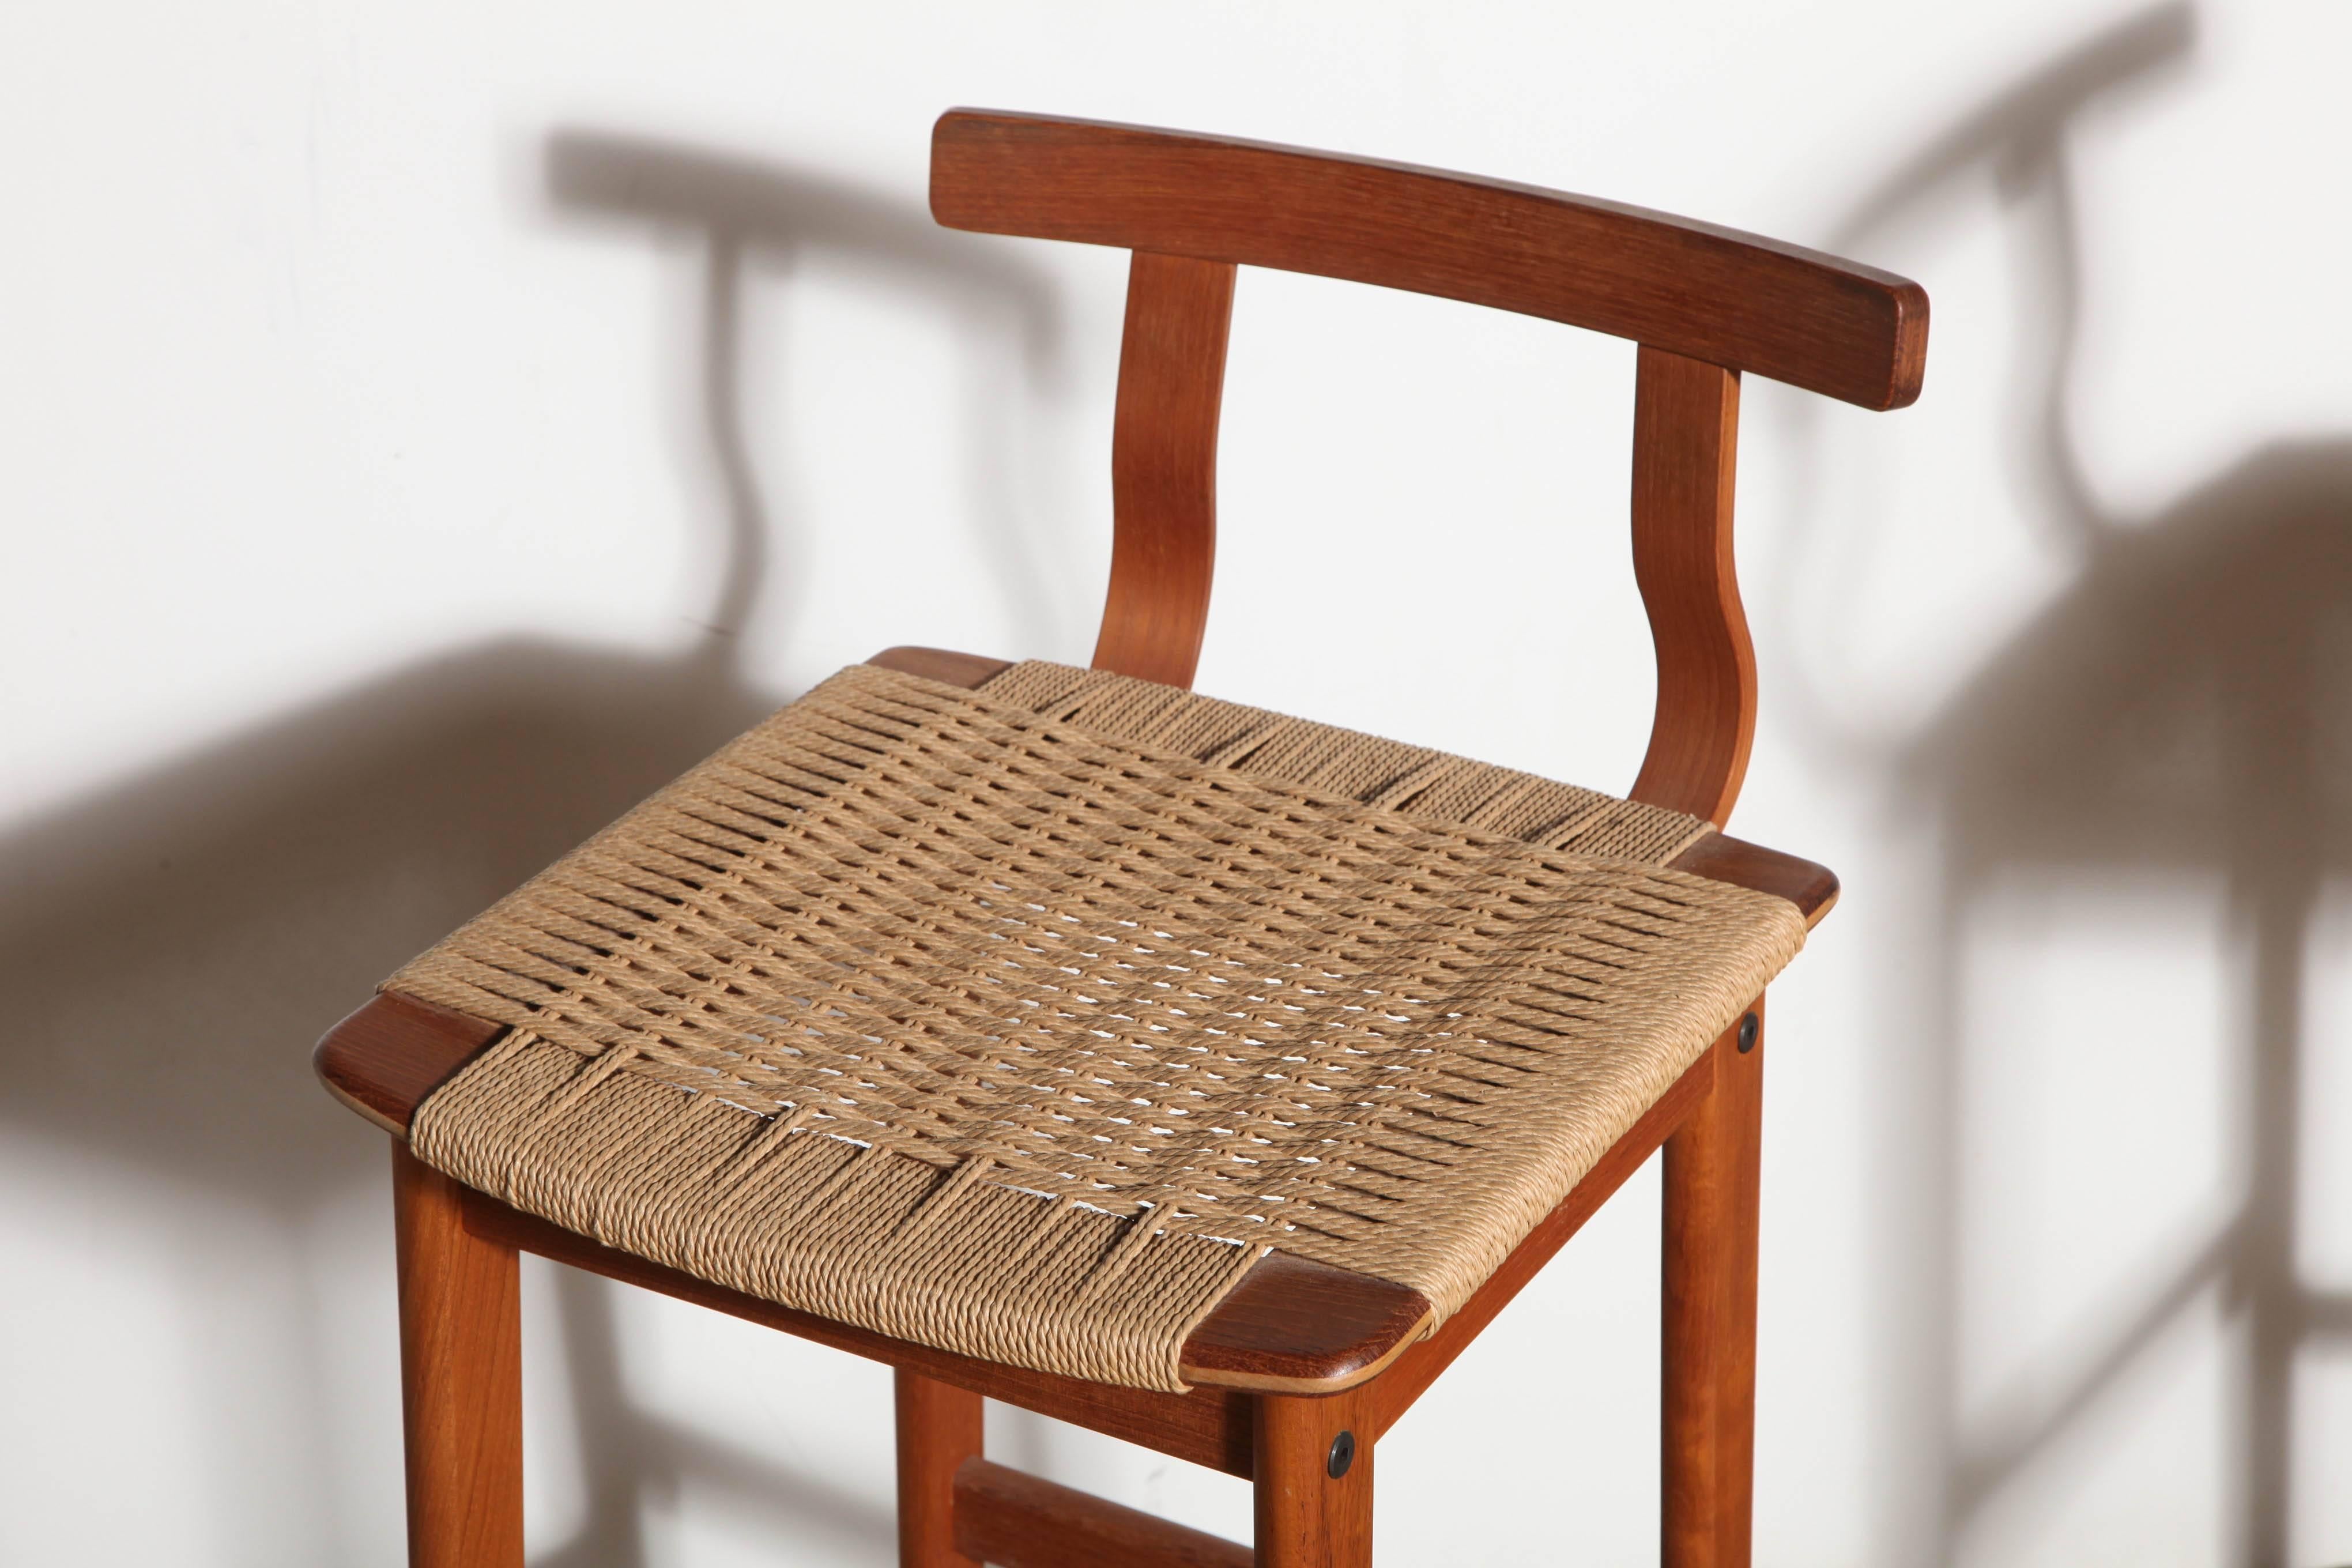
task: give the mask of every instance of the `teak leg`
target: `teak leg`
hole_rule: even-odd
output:
[[[412,1568],[520,1568],[524,1561],[519,1265],[515,1249],[474,1237],[462,1224],[457,1184],[419,1161],[396,1139],[393,1157],[405,1445],[409,1559]]]
[[[898,1555],[899,1568],[981,1568],[980,1563],[956,1551],[954,1522],[955,1475],[965,1459],[983,1454],[983,1402],[982,1395],[898,1368],[894,1373],[897,1464]]]
[[[1369,1568],[1372,1553],[1373,1409],[1359,1392],[1321,1398],[1259,1394],[1255,1403],[1255,1545],[1256,1568]],[[1335,1462],[1335,1443],[1348,1453],[1344,1464]]]
[[[1762,1002],[1750,1008],[1749,1050],[1740,1051],[1740,1025],[1717,1043],[1715,1088],[1664,1145],[1664,1260],[1663,1563],[1666,1568],[1745,1568],[1750,1559],[1762,1050]]]

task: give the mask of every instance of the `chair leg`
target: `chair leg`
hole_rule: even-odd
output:
[[[956,1549],[954,1523],[954,1479],[961,1464],[983,1453],[983,1401],[981,1395],[899,1368],[893,1373],[896,1417],[898,1558],[900,1568],[982,1568]]]
[[[1359,1393],[1318,1398],[1261,1394],[1255,1400],[1255,1549],[1256,1568],[1369,1568],[1372,1552],[1373,1445],[1370,1404]]]
[[[397,1139],[394,1142],[394,1187],[402,1357],[410,1568],[520,1568],[524,1561],[519,1267],[516,1250],[476,1237],[463,1226],[458,1184],[420,1162]]]
[[[1742,1051],[1740,1026],[1717,1043],[1714,1089],[1664,1146],[1664,1243],[1663,1562],[1666,1568],[1746,1568],[1750,1560],[1762,1050],[1762,1002],[1749,1009],[1756,1021]]]

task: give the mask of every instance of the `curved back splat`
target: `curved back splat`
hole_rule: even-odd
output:
[[[1593,198],[1412,166],[1223,138],[997,111],[950,110],[934,128],[930,201],[935,217],[955,228],[1122,247],[1133,251],[1113,440],[1115,556],[1095,667],[1189,687],[1205,628],[1214,551],[1213,480],[1219,406],[1235,267],[1261,266],[1407,289],[1553,320],[1639,342],[1632,514],[1635,572],[1653,630],[1658,669],[1657,715],[1632,797],[1725,822],[1741,787],[1756,717],[1756,670],[1734,574],[1731,526],[1738,377],[1745,371],[1876,410],[1906,405],[1919,394],[1927,331],[1927,298],[1916,283],[1865,266],[1739,232]]]

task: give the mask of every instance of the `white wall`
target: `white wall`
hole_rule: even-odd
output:
[[[315,1090],[307,1045],[388,969],[720,738],[837,666],[898,640],[1082,660],[1107,560],[1107,440],[1124,265],[1116,254],[937,232],[922,206],[929,121],[958,101],[1207,128],[1472,169],[1637,201],[1848,252],[1924,280],[1937,323],[1923,402],[1880,416],[1748,383],[1740,546],[1767,703],[1740,830],[1838,867],[1846,900],[1775,995],[1763,1295],[1759,1559],[1780,1564],[2347,1563],[2352,1539],[2352,314],[2344,302],[2352,12],[2337,5],[1887,6],[1752,5],[20,5],[0,10],[0,1562],[394,1563],[402,1556],[389,1234],[382,1142]],[[1650,696],[1623,538],[1632,352],[1560,327],[1254,272],[1236,305],[1223,468],[1226,555],[1202,688],[1610,786],[1631,777]],[[887,1378],[865,1363],[533,1264],[526,1275],[533,1560],[545,1564],[888,1562]],[[1380,1541],[1388,1563],[1639,1562],[1654,1542],[1654,1177],[1609,1208],[1382,1447]],[[1015,1461],[1241,1535],[1241,1484],[1003,1412],[992,1443]]]

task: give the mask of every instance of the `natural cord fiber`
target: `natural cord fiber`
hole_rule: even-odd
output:
[[[1490,766],[1102,673],[1024,663],[973,692],[876,667],[853,666],[740,738],[394,975],[387,987],[513,1027],[417,1110],[411,1141],[425,1162],[529,1213],[732,1289],[943,1350],[1132,1386],[1177,1389],[1183,1339],[1267,1247],[1411,1285],[1448,1315],[1730,1023],[1802,943],[1803,921],[1787,901],[1664,868],[1707,827],[1696,819]]]

